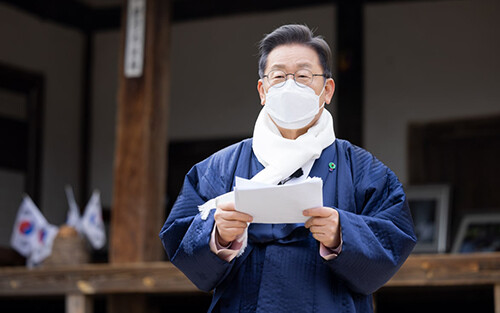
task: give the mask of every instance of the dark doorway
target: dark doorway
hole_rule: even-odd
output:
[[[40,185],[42,134],[42,121],[44,80],[42,75],[0,63],[0,202],[2,206],[0,216],[5,226],[13,224],[18,207],[22,200],[23,193],[27,194],[38,204],[40,200]],[[21,259],[9,248],[5,246],[5,239],[0,246],[0,265],[16,265]],[[10,238],[10,227],[2,227],[1,238]]]
[[[498,190],[500,183],[500,116],[489,117],[409,125],[409,162],[410,184],[448,184],[451,188],[451,204],[449,212],[451,224],[451,244],[457,233],[460,222],[464,215],[471,213],[500,213],[500,194]]]

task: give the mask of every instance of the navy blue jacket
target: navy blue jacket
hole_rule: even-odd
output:
[[[326,261],[319,255],[319,244],[302,224],[250,224],[248,246],[243,254],[229,262],[220,259],[209,248],[210,235],[214,225],[213,210],[207,220],[202,220],[198,211],[198,206],[213,198],[233,189],[235,176],[250,178],[264,168],[253,155],[251,138],[220,151],[194,166],[186,176],[182,190],[159,236],[171,261],[202,291],[215,291],[209,312],[373,312],[371,294],[387,282],[400,267],[413,249],[416,239],[413,229],[413,224],[403,189],[394,173],[368,152],[345,141],[338,139],[323,151],[321,156],[314,164],[309,176],[323,178],[323,206],[335,208],[339,213],[343,242],[342,251],[334,260]],[[333,171],[329,170],[329,162],[334,162],[337,166]]]

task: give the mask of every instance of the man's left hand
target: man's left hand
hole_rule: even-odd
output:
[[[325,247],[334,249],[340,245],[340,230],[339,215],[336,209],[325,207],[319,207],[317,208],[307,209],[303,211],[303,216],[310,216],[310,217],[305,224],[305,227],[309,229],[313,235],[313,237],[325,246]]]

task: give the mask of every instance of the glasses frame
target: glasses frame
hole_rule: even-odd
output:
[[[325,78],[325,80],[329,78],[327,74],[323,73],[319,74],[316,74],[311,71],[310,71],[312,75],[311,81],[310,83],[306,85],[307,84],[298,83],[296,79],[296,73],[305,69],[301,69],[299,70],[298,70],[294,73],[286,73],[285,71],[279,70],[275,70],[268,72],[269,73],[264,75],[261,77],[267,79],[267,82],[270,86],[279,88],[285,85],[286,81],[288,80],[288,76],[292,75],[293,77],[294,82],[300,87],[308,86],[312,85],[313,81],[314,81],[314,77],[320,76],[324,78]],[[269,80],[269,74],[273,72],[281,72],[285,74],[285,80],[282,82],[272,85],[270,81]]]

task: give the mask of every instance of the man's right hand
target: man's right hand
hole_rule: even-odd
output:
[[[253,220],[252,216],[235,210],[234,203],[225,203],[217,206],[216,211],[214,215],[218,237],[219,244],[222,246],[226,246],[237,238],[244,233],[245,229],[248,227],[248,223]]]

